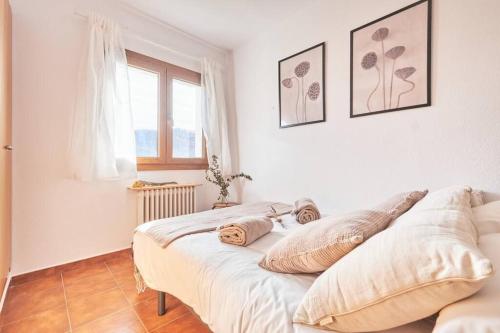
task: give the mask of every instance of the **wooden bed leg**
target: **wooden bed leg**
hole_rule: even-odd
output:
[[[165,292],[159,291],[158,292],[158,298],[157,305],[158,307],[157,312],[158,310],[158,316],[163,316],[167,312],[165,300]]]

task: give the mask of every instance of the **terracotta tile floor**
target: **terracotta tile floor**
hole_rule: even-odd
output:
[[[129,250],[125,250],[16,277],[11,282],[0,318],[0,333],[22,333],[26,332],[57,333],[73,332],[78,333],[109,333],[113,332],[128,333],[138,332],[197,333],[212,333],[209,329],[190,308],[172,296],[167,295],[167,314],[158,317],[156,313],[156,292],[148,289],[143,294],[137,294],[133,274],[133,260]]]

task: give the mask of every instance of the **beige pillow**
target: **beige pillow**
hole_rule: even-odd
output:
[[[428,194],[428,189],[423,191],[416,191],[401,193],[395,195],[383,202],[374,207],[374,210],[382,211],[386,212],[392,216],[393,220],[397,218],[407,211]]]
[[[416,192],[403,193],[393,197],[371,210],[362,210],[340,216],[330,216],[311,222],[291,233],[271,247],[259,265],[268,270],[285,273],[310,273],[323,271],[329,267],[361,243],[383,229],[395,218],[403,213],[424,196],[427,192]]]
[[[433,333],[458,333],[481,332],[500,332],[500,276],[498,274],[486,282],[484,287],[476,294],[464,300],[449,305],[440,311]],[[500,253],[499,249],[500,239],[500,233],[493,233],[480,236],[479,241],[479,247],[483,252],[492,262],[495,267],[500,267]]]
[[[304,297],[294,316],[294,322],[320,326],[327,329],[349,332],[373,331],[387,329],[405,324],[434,314],[446,305],[471,295],[480,289],[485,279],[494,273],[491,262],[481,253],[476,244],[477,233],[471,219],[470,188],[460,188],[454,187],[435,192],[428,195],[405,214],[390,228],[376,235],[344,257],[317,278]]]

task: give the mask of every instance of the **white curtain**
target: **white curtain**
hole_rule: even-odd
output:
[[[79,83],[73,121],[73,128],[70,145],[70,163],[72,178],[88,181],[93,180],[107,180],[131,178],[137,175],[136,166],[135,140],[132,122],[126,54],[122,44],[119,26],[107,18],[91,13],[89,18],[87,47],[83,56],[78,79]]]
[[[207,152],[210,160],[212,155],[216,155],[219,159],[219,164],[224,175],[229,175],[232,171],[228,131],[227,115],[225,99],[223,74],[221,65],[209,59],[203,58],[202,63],[201,83],[202,89],[202,125],[206,140],[207,146]]]

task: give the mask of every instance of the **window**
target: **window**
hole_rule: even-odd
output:
[[[148,71],[135,67],[129,66],[128,73],[129,71],[131,98],[131,106],[134,111],[133,115],[134,119],[134,128],[136,143],[136,150],[137,156],[151,158],[158,157],[159,150],[158,143],[158,129],[159,93],[158,89],[160,77],[158,73]]]
[[[178,158],[202,158],[202,140],[201,117],[201,87],[195,84],[175,79],[172,82],[172,107],[173,129],[173,157]]]
[[[134,121],[138,170],[195,169],[204,169],[208,168],[205,145],[201,123],[201,99],[200,74],[187,69],[183,68],[127,50],[128,69],[130,84],[131,104]]]

